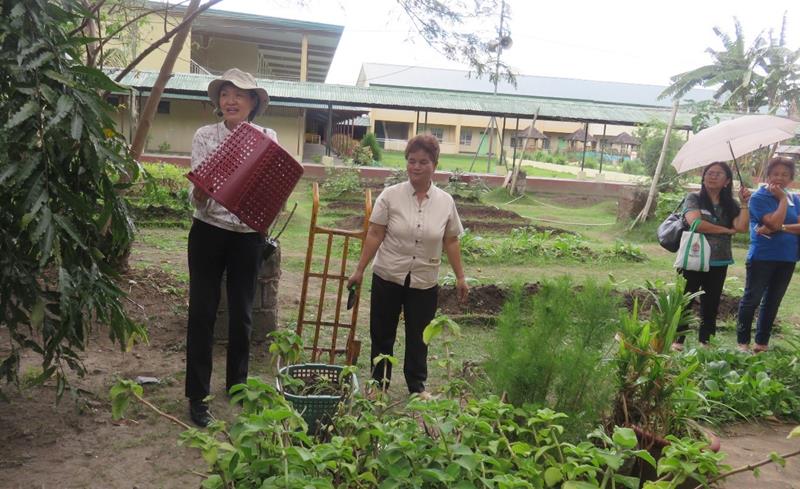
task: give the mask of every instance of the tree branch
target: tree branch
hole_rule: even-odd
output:
[[[184,18],[183,21],[141,53],[125,68],[115,77],[115,81],[119,82],[143,60],[147,56],[160,46],[168,41],[185,27],[189,26],[199,14],[223,0],[209,0],[207,3],[201,6],[194,12]]]
[[[71,37],[80,32],[84,29],[89,21],[93,18],[92,16],[104,5],[107,0],[99,0],[95,5],[89,8],[89,14],[83,20],[80,25],[75,28],[67,34],[67,37]]]
[[[750,471],[752,471],[762,466],[775,462],[771,456],[754,464],[749,464],[732,470],[722,474],[710,480],[705,484],[698,485],[695,489],[702,489],[713,483],[739,473]],[[800,450],[796,450],[796,451],[781,455],[778,456],[784,460],[795,456],[800,455]]]

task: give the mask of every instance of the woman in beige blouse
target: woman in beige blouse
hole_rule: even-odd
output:
[[[371,360],[382,354],[392,354],[401,310],[404,316],[406,343],[404,373],[408,390],[425,398],[430,396],[425,390],[427,375],[427,347],[422,339],[422,332],[434,317],[437,305],[439,267],[443,247],[457,279],[456,289],[460,300],[465,300],[468,292],[460,255],[459,237],[463,230],[452,196],[434,185],[432,179],[438,162],[439,148],[438,140],[432,134],[417,135],[409,141],[405,150],[408,181],[386,188],[376,200],[367,235],[356,270],[349,279],[348,286],[362,282],[365,269],[374,256],[370,316]],[[380,363],[373,367],[373,379],[380,383],[384,375],[384,364]],[[391,365],[387,365],[388,376],[391,377]]]
[[[205,398],[209,395],[212,366],[213,330],[221,292],[222,273],[227,272],[226,289],[229,318],[229,336],[226,371],[226,392],[234,385],[245,382],[248,374],[249,348],[252,319],[252,309],[258,272],[266,239],[243,222],[196,187],[191,193],[195,210],[188,242],[188,259],[190,278],[186,362],[185,396],[189,399],[190,417],[197,426],[206,427],[212,419]],[[196,169],[241,122],[250,121],[265,110],[269,100],[266,90],[259,87],[252,75],[233,68],[208,85],[209,97],[222,121],[199,128],[193,138],[191,167]],[[274,130],[261,128],[270,137],[277,140]]]

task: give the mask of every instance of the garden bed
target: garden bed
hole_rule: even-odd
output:
[[[461,316],[480,316],[489,319],[500,313],[504,304],[510,293],[510,287],[491,284],[471,287],[468,302],[464,304],[459,303],[454,286],[444,286],[439,288],[439,308],[442,313],[456,317]],[[621,292],[623,305],[630,310],[633,306],[635,300],[638,299],[640,310],[645,318],[652,304],[652,296],[646,291],[642,289],[632,289]],[[740,298],[722,293],[718,317],[724,319],[732,318],[736,315]],[[536,294],[539,289],[539,283],[528,283],[523,286],[523,293],[527,296]],[[699,313],[699,303],[695,303],[695,310]]]
[[[536,232],[548,231],[554,235],[576,235],[574,232],[554,227],[531,224],[531,221],[512,211],[474,203],[459,202],[457,208],[464,228],[475,234],[506,234],[517,228],[528,228]],[[346,215],[334,221],[333,226],[340,229],[360,229],[363,224],[363,201],[338,200],[327,203],[326,209],[337,215]]]

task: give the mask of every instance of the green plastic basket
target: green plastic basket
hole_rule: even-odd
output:
[[[324,425],[328,424],[335,413],[340,402],[345,402],[359,390],[358,381],[355,374],[351,374],[349,381],[352,387],[348,395],[335,396],[331,395],[296,395],[285,392],[281,376],[276,377],[276,385],[278,389],[284,396],[302,416],[308,425],[310,432],[315,433]],[[292,378],[304,380],[323,378],[333,382],[338,382],[343,366],[323,364],[298,364],[280,368],[280,374],[287,375]]]

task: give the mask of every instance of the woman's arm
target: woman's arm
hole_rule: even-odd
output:
[[[739,191],[739,195],[741,204],[740,214],[734,219],[733,223],[734,229],[738,232],[747,232],[749,228],[749,201],[751,196],[751,192],[747,187],[742,186]]]
[[[444,236],[443,243],[448,260],[456,277],[456,289],[458,297],[461,302],[465,301],[467,297],[469,288],[466,282],[460,254],[460,246],[458,236]]]
[[[739,215],[734,219],[733,224],[735,231],[741,233],[747,232],[749,228],[749,207],[745,204],[741,209]]]
[[[767,188],[772,195],[778,200],[778,208],[774,211],[763,216],[760,223],[772,232],[776,232],[781,230],[781,227],[784,223],[788,206],[787,198],[783,189],[779,186],[772,184],[770,184]]]
[[[707,221],[701,220],[701,211],[697,210],[687,211],[685,215],[686,221],[690,227],[696,220],[700,219],[700,223],[696,229],[699,232],[705,234],[727,234],[731,235],[737,233],[736,229],[717,225]]]
[[[347,285],[348,289],[352,286],[361,284],[363,280],[363,274],[368,264],[374,257],[378,249],[385,238],[386,226],[373,223],[370,223],[365,240],[364,241],[361,255],[355,271],[348,280]]]

